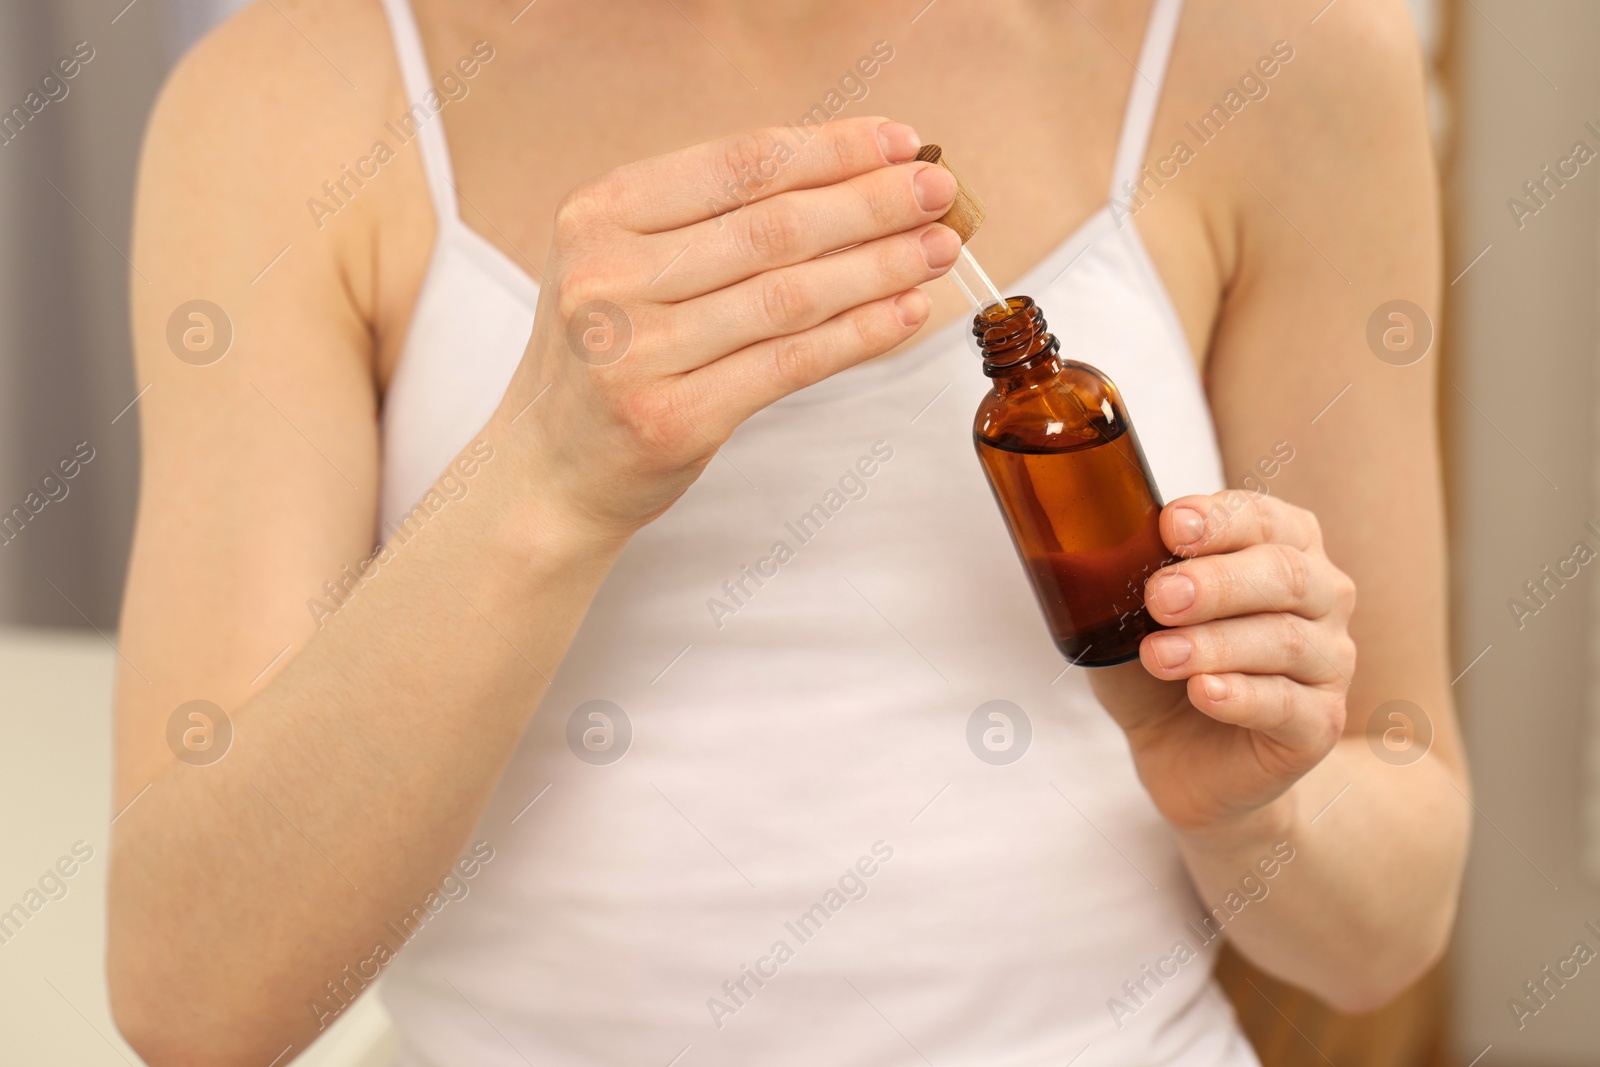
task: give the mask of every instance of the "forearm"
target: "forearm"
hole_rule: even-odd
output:
[[[1363,736],[1345,736],[1323,762],[1274,803],[1224,829],[1179,835],[1181,848],[1213,928],[1221,927],[1243,954],[1265,970],[1313,992],[1343,1011],[1372,1010],[1396,994],[1440,956],[1453,920],[1470,824],[1469,787],[1461,773],[1433,755],[1402,767],[1377,760]],[[1273,850],[1283,842],[1294,851],[1286,863]]]
[[[291,1042],[301,1048],[319,1029],[310,1001],[381,943],[400,948],[389,927],[425,899],[459,855],[619,546],[589,541],[525,513],[513,463],[486,464],[466,497],[445,507],[393,555],[259,694],[233,713],[234,738],[225,758],[206,767],[171,764],[117,821],[110,913],[109,963],[119,1023],[153,1062],[266,1063]]]

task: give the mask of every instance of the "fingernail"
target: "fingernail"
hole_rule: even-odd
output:
[[[1215,702],[1223,700],[1228,696],[1230,688],[1227,682],[1215,676],[1207,675],[1202,678],[1202,689],[1208,700]]]
[[[1188,660],[1192,653],[1192,644],[1188,638],[1173,634],[1159,634],[1151,637],[1151,648],[1155,659],[1162,668],[1169,669],[1180,666]]]
[[[1186,507],[1174,509],[1172,515],[1177,545],[1187,545],[1198,541],[1205,533],[1205,518],[1199,511]]]
[[[960,237],[950,228],[942,225],[935,224],[924,233],[921,239],[922,254],[929,267],[937,270],[953,264],[960,253],[961,245]]]
[[[919,325],[927,319],[931,304],[929,297],[919,290],[914,289],[898,295],[894,301],[895,312],[902,326],[912,326]]]
[[[1157,607],[1164,612],[1170,614],[1180,613],[1193,605],[1197,598],[1197,589],[1192,579],[1182,574],[1170,574],[1159,576],[1154,583],[1153,598]]]
[[[923,210],[943,209],[953,202],[957,190],[956,181],[953,174],[941,167],[929,165],[921,168],[913,180],[913,190],[916,201]]]
[[[878,139],[885,159],[890,162],[904,162],[914,158],[921,146],[920,138],[912,127],[898,122],[887,122],[878,127]]]

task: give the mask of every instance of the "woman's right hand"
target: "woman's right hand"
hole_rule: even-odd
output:
[[[752,131],[618,168],[572,191],[557,208],[553,241],[531,339],[489,431],[522,465],[519,484],[538,487],[541,509],[554,505],[588,534],[623,539],[667,509],[689,486],[740,422],[781,397],[889,350],[915,333],[929,317],[930,300],[915,287],[948,271],[962,247],[956,232],[935,222],[952,204],[957,186],[947,169],[913,160],[921,142],[912,128],[877,117],[830,122],[800,146],[791,128]]]

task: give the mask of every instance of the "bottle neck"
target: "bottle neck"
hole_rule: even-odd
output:
[[[972,330],[982,353],[984,373],[1001,386],[1009,388],[1037,383],[1059,372],[1059,341],[1049,330],[1041,311],[1031,297],[1009,297],[1005,306],[991,306],[974,317]]]

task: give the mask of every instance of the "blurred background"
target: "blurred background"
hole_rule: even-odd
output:
[[[1525,990],[1583,943],[1600,952],[1600,627],[1600,581],[1585,569],[1576,580],[1545,584],[1541,607],[1527,595],[1597,522],[1596,327],[1600,286],[1600,166],[1558,183],[1545,176],[1581,142],[1600,152],[1600,5],[1578,0],[1411,0],[1432,73],[1435,134],[1445,183],[1447,308],[1432,357],[1440,360],[1453,556],[1455,690],[1472,754],[1478,816],[1461,920],[1447,963],[1394,1006],[1366,1018],[1346,1018],[1228,958],[1220,970],[1267,1067],[1293,1064],[1566,1067],[1600,1064],[1600,961],[1583,967],[1540,1006]],[[0,535],[0,909],[17,902],[78,841],[92,854],[20,934],[0,943],[0,1063],[105,1065],[138,1061],[110,1024],[100,966],[109,819],[110,698],[116,624],[137,487],[138,415],[127,328],[130,210],[137,152],[148,110],[171,63],[239,0],[26,0],[0,5],[0,112],[10,112],[64,56],[81,61],[67,93],[0,138],[0,514],[22,504],[63,457],[93,455],[16,536]],[[366,1067],[386,1061],[386,1019],[367,997],[301,1063]],[[1513,998],[1539,1011],[1516,1016]],[[1513,612],[1514,597],[1539,611]]]

